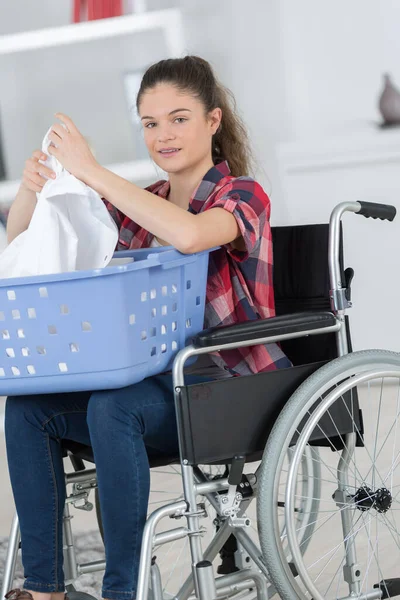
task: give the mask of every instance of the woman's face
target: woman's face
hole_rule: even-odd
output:
[[[151,157],[158,166],[166,172],[177,172],[195,165],[200,162],[209,159],[211,162],[211,152],[212,136],[218,128],[222,115],[221,108],[216,108],[210,112],[208,121],[205,116],[203,104],[193,96],[181,93],[173,86],[169,84],[159,84],[154,88],[147,91],[142,95],[139,111],[142,125],[144,129],[144,139]],[[163,154],[159,151],[168,148],[176,148],[180,151],[170,154]]]

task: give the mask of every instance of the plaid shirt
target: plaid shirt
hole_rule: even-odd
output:
[[[227,244],[210,254],[206,298],[204,328],[234,324],[257,319],[264,319],[275,316],[275,308],[272,281],[273,260],[271,231],[269,222],[270,212],[270,201],[262,187],[253,178],[245,176],[231,177],[228,162],[222,161],[207,172],[192,196],[188,210],[194,214],[218,207],[223,208],[235,216],[245,244],[245,250],[234,249],[231,244]],[[247,375],[291,366],[290,362],[276,343],[221,351],[211,355],[215,363],[229,371],[233,375]],[[134,222],[105,199],[103,199],[119,230],[119,239],[116,249],[123,250],[149,247],[154,236]],[[166,199],[170,188],[169,181],[161,180],[144,189]]]

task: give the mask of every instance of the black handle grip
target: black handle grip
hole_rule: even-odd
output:
[[[371,217],[375,219],[378,218],[384,220],[393,221],[396,215],[396,209],[394,206],[385,204],[366,202],[358,201],[361,206],[361,210],[357,214],[363,215],[367,218]]]

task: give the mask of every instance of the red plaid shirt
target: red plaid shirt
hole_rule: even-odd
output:
[[[188,210],[195,214],[217,207],[221,207],[233,214],[237,221],[245,244],[245,251],[240,251],[227,244],[210,254],[206,299],[204,328],[234,324],[257,319],[263,319],[275,316],[275,308],[272,281],[273,256],[271,231],[269,222],[270,212],[270,200],[260,184],[249,176],[231,177],[228,162],[222,161],[207,172],[192,196]],[[270,344],[227,350],[212,354],[214,362],[227,370],[233,375],[246,375],[291,366],[290,362],[277,344]],[[111,203],[103,199],[119,230],[119,239],[116,249],[123,250],[149,247],[154,236],[115,208]],[[144,189],[166,199],[170,188],[170,181],[160,180]]]

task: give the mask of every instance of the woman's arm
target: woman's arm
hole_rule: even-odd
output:
[[[49,146],[48,153],[55,156],[69,172],[95,190],[135,223],[174,246],[183,253],[194,253],[231,242],[240,236],[240,230],[235,218],[229,211],[222,208],[206,212],[214,214],[204,214],[194,215],[122,178],[103,167],[97,162],[86,140],[69,117],[61,113],[56,113],[56,117],[60,119],[66,128],[59,124],[53,124],[49,139],[53,145]]]
[[[9,212],[7,222],[7,240],[9,244],[21,233],[27,229],[31,220],[37,201],[36,193],[33,191],[28,189],[21,184],[18,192]]]
[[[123,213],[142,227],[151,232],[157,237],[166,241],[183,253],[194,253],[232,242],[241,235],[236,219],[232,214],[222,208],[218,208],[195,215],[136,185],[118,176],[100,165],[95,165],[85,173],[85,183],[91,187]]]

